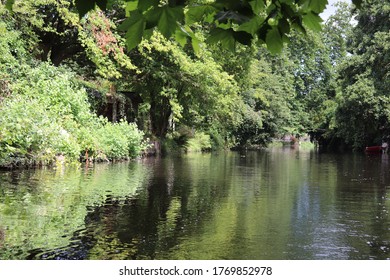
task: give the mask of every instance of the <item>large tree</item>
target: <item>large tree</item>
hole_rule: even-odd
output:
[[[232,117],[232,109],[237,97],[238,88],[232,76],[225,72],[219,64],[214,60],[210,51],[203,50],[196,56],[187,53],[175,42],[165,39],[158,31],[151,38],[143,41],[132,55],[133,62],[141,70],[131,79],[130,86],[133,91],[140,93],[143,102],[149,106],[150,128],[153,135],[161,138],[165,137],[169,129],[169,121],[197,128],[205,128],[213,122],[227,124]]]

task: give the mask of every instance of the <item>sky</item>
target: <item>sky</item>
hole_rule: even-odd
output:
[[[331,14],[332,15],[335,11],[335,7],[333,7],[333,3],[334,4],[337,2],[342,1],[351,3],[351,0],[328,0],[328,4],[324,12],[321,14],[320,15],[324,21],[325,22]]]

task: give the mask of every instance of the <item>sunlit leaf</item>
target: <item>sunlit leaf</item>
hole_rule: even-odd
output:
[[[187,40],[190,36],[187,31],[181,27],[177,29],[175,33],[175,40],[183,47],[187,44]]]
[[[196,38],[193,35],[191,38],[191,44],[193,49],[196,55],[197,54],[200,52],[200,44],[201,44],[200,40]]]
[[[131,0],[126,3],[126,9],[125,7],[126,15],[127,16],[129,16],[130,12],[131,12],[137,9],[138,7],[138,0]]]

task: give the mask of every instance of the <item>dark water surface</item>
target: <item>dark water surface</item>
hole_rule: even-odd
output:
[[[244,153],[226,152],[215,154],[190,154],[179,157],[149,158],[136,162],[113,164],[100,164],[89,167],[15,171],[0,171],[0,259],[357,259],[390,259],[390,159],[385,155],[343,154],[319,154],[312,150],[274,148],[268,150]]]

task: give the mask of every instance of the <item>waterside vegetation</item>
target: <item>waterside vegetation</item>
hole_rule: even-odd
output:
[[[150,0],[148,8],[139,1],[109,1],[110,9],[105,9],[80,6],[80,1],[66,0],[1,1],[0,8],[0,167],[48,165],[55,162],[106,161],[136,158],[156,144],[153,149],[195,151],[201,151],[225,148],[244,148],[267,145],[271,139],[291,135],[297,138],[309,134],[323,149],[362,149],[366,146],[377,144],[390,135],[389,32],[390,1],[354,1],[360,8],[339,2],[337,12],[322,24],[318,15],[324,9],[327,2],[304,1],[289,5],[294,1],[240,1],[250,12],[250,17],[242,17],[240,7],[226,5],[227,1],[185,1],[188,8],[183,10],[183,26],[178,16],[182,11],[169,1],[160,1],[160,7]],[[220,14],[219,8],[234,10],[237,16],[233,18],[232,13]],[[160,9],[155,24],[150,16],[153,9]],[[263,29],[259,23],[261,19],[266,23]],[[299,24],[292,24],[294,19],[300,19]]]

